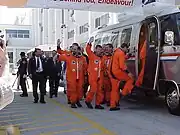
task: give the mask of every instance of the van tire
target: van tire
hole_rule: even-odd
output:
[[[165,97],[165,100],[169,113],[171,113],[171,114],[180,116],[180,98],[178,94],[177,89],[175,86],[170,86],[167,90]]]

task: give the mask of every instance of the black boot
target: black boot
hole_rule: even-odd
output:
[[[121,109],[118,107],[113,107],[115,108],[110,108],[110,111],[116,111]]]
[[[71,108],[77,108],[76,104],[71,104]]]
[[[34,103],[38,103],[38,100],[34,100],[33,104]]]
[[[85,103],[89,109],[93,109],[93,107],[91,103],[85,101]]]
[[[79,101],[75,104],[79,107],[82,107],[81,103]]]
[[[96,109],[104,109],[104,107],[100,105],[96,105],[95,108]]]

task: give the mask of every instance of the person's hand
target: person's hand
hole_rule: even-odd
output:
[[[57,76],[60,76],[62,74],[58,73]]]
[[[91,37],[88,42],[90,44],[94,41],[94,37]]]
[[[27,75],[25,74],[24,73],[23,78],[27,78]]]
[[[32,79],[32,74],[31,75],[30,73],[29,78]]]

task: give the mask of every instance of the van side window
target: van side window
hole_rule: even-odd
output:
[[[107,44],[109,41],[110,36],[107,36],[103,38],[102,43],[103,44]]]
[[[121,38],[121,45],[123,43],[130,44],[131,35],[132,29],[133,28],[127,28],[129,29],[125,29],[122,31]]]
[[[157,45],[157,28],[156,23],[152,22],[148,24],[148,40],[151,45]]]
[[[94,45],[96,46],[97,45],[101,45],[101,38],[97,38],[99,39],[95,39],[95,41]]]
[[[118,46],[118,38],[119,34],[116,34],[111,37],[111,41],[110,41],[113,45],[114,48],[117,48]]]

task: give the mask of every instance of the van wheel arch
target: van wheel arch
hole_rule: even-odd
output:
[[[167,106],[169,113],[173,114],[174,115],[178,115],[179,117],[180,113],[180,99],[179,92],[179,88],[176,82],[172,80],[166,80],[162,83],[164,84],[163,87],[161,85],[160,88],[164,88],[164,89],[159,91],[161,94],[162,96],[162,94],[165,95],[165,102]]]

